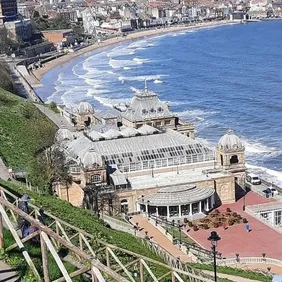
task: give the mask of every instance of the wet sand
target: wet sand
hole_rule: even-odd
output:
[[[106,40],[92,45],[84,48],[76,52],[72,53],[68,53],[68,54],[53,60],[47,63],[41,68],[34,71],[34,74],[39,81],[41,81],[42,77],[49,71],[53,68],[57,66],[65,63],[71,60],[76,57],[91,51],[104,47],[111,45],[120,43],[129,40],[133,40],[139,38],[155,36],[172,32],[202,28],[212,27],[231,24],[237,24],[241,21],[221,21],[219,22],[215,22],[201,23],[196,25],[182,26],[176,26],[165,28],[149,30],[142,31],[130,34],[125,37],[117,37]]]

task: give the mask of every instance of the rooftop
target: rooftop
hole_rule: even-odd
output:
[[[145,203],[149,200],[150,205],[160,206],[177,205],[182,205],[200,201],[206,199],[214,194],[214,189],[207,187],[197,187],[194,185],[183,185],[179,186],[171,186],[167,188],[163,188],[158,190],[155,194],[146,195],[138,200],[139,203]]]
[[[145,135],[130,137],[117,136],[118,133],[122,133],[122,131],[116,131],[110,129],[111,132],[108,131],[103,135],[105,139],[110,139],[108,140],[100,140],[96,138],[97,142],[92,142],[88,137],[82,136],[74,140],[67,143],[67,151],[72,154],[77,158],[82,159],[86,152],[90,150],[90,149],[104,156],[106,161],[110,164],[119,164],[139,162],[141,161],[159,159],[166,159],[176,157],[185,157],[188,155],[195,156],[192,162],[198,162],[197,155],[206,156],[205,160],[209,160],[213,159],[214,152],[199,141],[185,136],[168,128],[165,132],[160,132],[156,134],[152,134],[152,132],[146,132],[150,135]],[[93,131],[88,133],[93,135]],[[179,164],[182,164],[181,160],[179,160]],[[101,135],[98,131],[97,134]]]
[[[159,172],[153,171],[154,177],[146,175],[138,176],[128,176],[128,180],[130,181],[132,189],[140,189],[153,188],[168,187],[190,183],[195,183],[199,181],[211,180],[220,177],[227,177],[230,175],[222,171],[216,173],[210,174],[204,174],[202,168],[192,169],[183,168],[183,166],[179,166],[177,167],[171,167],[171,171],[167,172],[157,173]],[[214,165],[211,163],[210,168]]]
[[[124,113],[122,113],[123,117],[133,122],[135,121],[146,120],[146,119],[150,120],[155,118],[159,118],[174,117],[174,115],[169,109],[168,105],[160,100],[157,94],[153,92],[148,90],[145,82],[145,90],[138,90],[133,97],[131,101],[130,105]]]

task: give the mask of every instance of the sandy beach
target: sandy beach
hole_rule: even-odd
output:
[[[147,30],[134,33],[130,34],[125,37],[117,37],[106,40],[98,44],[94,44],[90,46],[84,48],[76,52],[72,53],[68,53],[68,54],[53,60],[47,63],[41,68],[34,71],[34,74],[40,82],[44,75],[53,68],[57,66],[65,63],[80,55],[96,50],[100,48],[130,40],[147,37],[155,36],[163,34],[185,30],[189,30],[197,28],[205,28],[225,25],[232,24],[237,24],[241,21],[221,21],[219,22],[214,22],[202,23],[194,25],[184,26],[175,26],[166,28]]]

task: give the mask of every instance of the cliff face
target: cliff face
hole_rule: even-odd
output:
[[[1,88],[7,91],[11,92],[15,94],[17,94],[16,86],[10,73],[10,71],[9,67],[4,61],[0,61],[0,88]]]

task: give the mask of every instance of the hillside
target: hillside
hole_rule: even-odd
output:
[[[8,166],[17,166],[26,167],[29,162],[34,158],[34,156],[44,148],[48,146],[52,143],[56,129],[55,125],[48,120],[32,103],[17,96],[0,88],[0,156]]]

